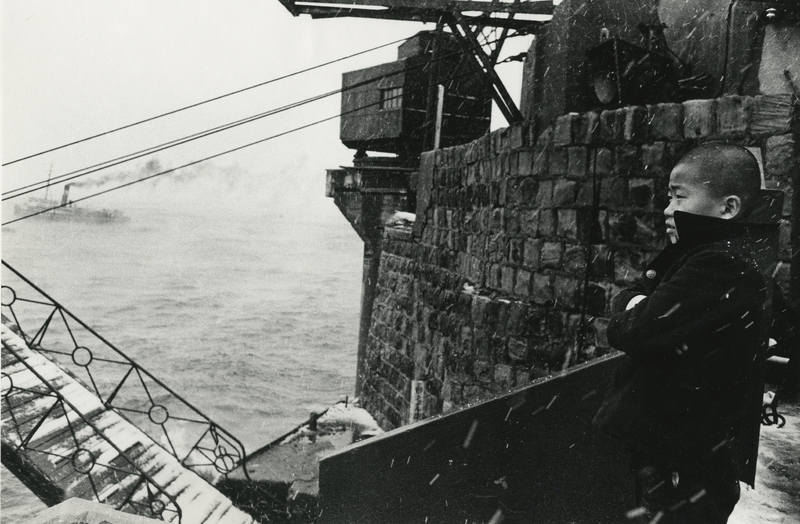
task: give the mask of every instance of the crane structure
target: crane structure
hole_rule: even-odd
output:
[[[279,0],[293,16],[306,14],[314,18],[351,17],[435,23],[440,32],[445,25],[455,35],[465,52],[473,54],[480,67],[487,85],[491,87],[493,100],[509,123],[522,122],[523,116],[495,71],[504,41],[510,36],[522,34],[533,34],[552,18],[554,7],[552,0],[506,1],[490,0],[350,0],[341,3],[316,0]]]

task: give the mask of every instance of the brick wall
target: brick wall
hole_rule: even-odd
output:
[[[386,430],[478,400],[609,351],[598,330],[612,295],[636,279],[646,261],[664,246],[663,219],[669,173],[677,159],[699,142],[719,139],[761,149],[764,160],[767,187],[786,190],[777,279],[797,297],[797,263],[792,274],[792,227],[792,189],[798,178],[798,118],[790,96],[733,97],[565,115],[540,133],[530,124],[495,131],[471,143],[423,154],[417,193],[417,225],[412,229],[386,229],[367,349],[367,366],[362,401]]]

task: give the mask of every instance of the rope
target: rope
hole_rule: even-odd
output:
[[[386,47],[407,40],[408,37],[401,39],[361,51],[304,69],[278,77],[247,87],[173,110],[107,131],[32,154],[2,164],[3,167],[10,165],[48,153],[110,134],[190,109],[215,101],[257,88],[304,73],[312,71],[325,66]]]

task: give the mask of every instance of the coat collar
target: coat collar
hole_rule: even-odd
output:
[[[732,220],[693,214],[681,211],[674,211],[674,218],[675,224],[679,237],[676,246],[686,249],[701,245],[734,238],[744,235],[745,227],[742,223]]]

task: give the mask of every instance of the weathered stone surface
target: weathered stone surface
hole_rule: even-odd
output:
[[[544,209],[540,211],[538,230],[538,236],[544,238],[549,238],[554,237],[556,233],[557,213],[556,209]]]
[[[729,96],[717,99],[716,117],[717,115],[717,130],[719,134],[727,138],[742,137],[746,134],[750,120],[750,97]]]
[[[514,293],[517,295],[527,296],[530,292],[531,272],[524,269],[518,269],[516,273],[516,279],[514,287]]]
[[[655,140],[678,141],[683,139],[683,108],[682,104],[668,103],[648,106],[648,115],[649,123],[648,136],[650,140]]]
[[[556,269],[561,267],[563,255],[563,248],[561,242],[544,242],[542,246],[541,257],[541,267],[548,268],[552,268]]]
[[[588,152],[586,147],[580,146],[576,146],[568,148],[568,163],[567,176],[571,178],[582,179],[586,177],[588,169]]]
[[[600,117],[600,132],[601,140],[607,143],[613,144],[622,142],[625,122],[625,114],[621,108],[616,110],[606,110],[601,112]]]
[[[765,170],[768,177],[774,179],[786,181],[790,180],[792,175],[800,164],[796,154],[796,146],[794,137],[789,134],[770,137],[766,141],[766,155]]]
[[[550,180],[540,181],[540,183],[535,201],[534,206],[538,208],[549,208],[553,206],[553,199],[552,201],[553,193],[554,181]]]
[[[791,131],[792,111],[791,95],[759,95],[752,99],[750,119],[750,133],[755,136],[778,135],[787,133]]]
[[[687,138],[695,138],[708,137],[712,135],[716,132],[716,100],[691,100],[683,103],[684,125],[684,136]]]
[[[575,203],[577,195],[577,182],[565,179],[560,179],[555,182],[553,190],[552,204],[554,207],[573,206]]]
[[[791,274],[792,204],[793,177],[798,168],[796,137],[792,134],[790,97],[730,97],[719,99],[567,115],[537,135],[533,126],[493,132],[473,143],[426,155],[436,160],[426,191],[416,188],[426,200],[416,222],[420,234],[411,239],[386,233],[367,349],[371,371],[364,401],[381,413],[379,422],[389,429],[407,420],[411,381],[420,381],[427,396],[420,409],[428,416],[544,375],[563,366],[568,348],[574,347],[580,318],[607,316],[609,298],[638,279],[645,264],[665,244],[663,217],[669,172],[683,154],[698,143],[721,139],[748,146],[760,146],[764,152],[768,187],[784,190],[787,194],[780,233],[780,262],[775,272],[776,280],[788,290]],[[608,350],[599,330],[592,326],[586,351],[574,355],[579,361]],[[590,284],[583,288],[587,270]]]
[[[553,145],[557,147],[562,147],[570,145],[573,143],[573,125],[578,116],[576,113],[570,113],[556,118],[553,134]]]
[[[647,135],[647,129],[648,117],[646,108],[637,106],[633,106],[624,108],[625,114],[625,118],[623,136],[624,140],[628,142],[640,142],[644,141]]]
[[[552,282],[552,278],[550,275],[541,273],[535,273],[533,279],[531,293],[533,301],[537,304],[544,305],[552,302],[554,298],[554,294]]]
[[[543,242],[542,239],[527,238],[524,242],[524,255],[523,257],[525,266],[533,270],[537,270],[540,265],[541,254]]]
[[[551,150],[549,154],[549,175],[555,177],[567,174],[568,168],[568,149],[566,148]]]

